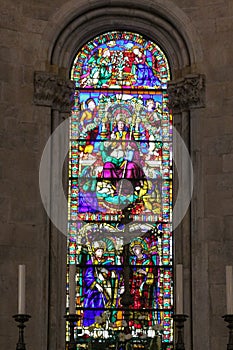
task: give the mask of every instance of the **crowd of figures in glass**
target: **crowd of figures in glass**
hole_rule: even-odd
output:
[[[168,108],[168,99],[166,90],[169,73],[167,60],[161,50],[153,43],[134,33],[112,32],[100,36],[85,45],[75,58],[71,76],[76,84],[75,102],[71,118],[69,168],[69,222],[68,245],[68,264],[76,264],[76,311],[82,317],[76,326],[79,340],[84,346],[94,340],[109,339],[109,348],[128,349],[138,349],[145,341],[158,348],[172,349],[173,337],[172,314],[173,307],[172,274],[172,246],[171,223],[172,195],[172,143],[171,115]]]

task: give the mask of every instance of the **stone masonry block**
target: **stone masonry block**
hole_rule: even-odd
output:
[[[233,173],[233,154],[229,154],[225,155],[224,153],[223,158],[223,172],[228,173]]]

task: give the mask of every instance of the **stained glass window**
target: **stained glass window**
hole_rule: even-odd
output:
[[[111,349],[142,349],[154,344],[159,349],[173,349],[173,325],[172,321],[173,301],[172,232],[171,228],[172,210],[172,117],[168,107],[167,83],[170,78],[169,67],[166,57],[162,51],[156,44],[136,33],[122,32],[104,33],[89,42],[76,54],[71,72],[71,78],[76,83],[75,102],[72,112],[70,131],[69,172],[69,211],[68,246],[67,302],[69,309],[69,266],[76,265],[75,286],[76,313],[81,316],[75,327],[75,336],[78,344],[77,348],[95,349],[103,347]],[[67,340],[70,331],[67,327]]]

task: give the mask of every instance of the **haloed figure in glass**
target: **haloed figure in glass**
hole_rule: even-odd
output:
[[[132,271],[130,287],[130,292],[133,297],[133,302],[132,309],[150,309],[152,306],[153,294],[152,296],[153,290],[154,279],[153,268],[153,264],[151,259],[149,255],[145,253],[147,246],[145,241],[139,237],[133,240],[130,245],[130,249],[131,257],[130,259],[132,267]]]
[[[105,308],[112,306],[113,296],[113,290],[111,282],[111,277],[112,273],[110,267],[114,261],[104,257],[104,253],[106,249],[106,244],[102,241],[97,241],[99,242],[94,242],[92,247],[93,253],[91,260],[87,261],[86,268],[84,274],[84,305],[83,326],[89,326],[95,323],[95,317],[100,315],[104,312]]]
[[[111,188],[112,192],[108,193],[105,189],[100,188],[99,195],[105,198],[105,200],[111,203],[116,204],[130,202],[132,202],[147,191],[145,177],[140,160],[140,152],[136,143],[133,138],[133,133],[129,129],[124,120],[125,119],[118,119],[116,126],[111,135],[111,140],[107,140],[100,145],[100,151],[104,165],[103,166],[102,177],[104,181],[101,185],[104,187],[111,181]],[[131,182],[131,186],[122,186],[122,182],[118,183],[121,179],[126,179]]]

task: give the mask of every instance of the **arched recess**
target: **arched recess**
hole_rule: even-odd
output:
[[[76,52],[92,37],[96,36],[104,32],[114,30],[133,30],[153,40],[155,40],[168,57],[172,71],[173,78],[184,70],[188,73],[194,73],[196,63],[201,60],[201,49],[198,37],[187,16],[173,3],[169,1],[146,1],[142,3],[138,1],[130,1],[125,2],[100,0],[102,1],[94,1],[90,4],[83,1],[77,2],[71,1],[64,5],[53,17],[49,26],[45,31],[43,44],[48,47],[41,48],[48,53],[47,62],[60,68],[69,68]]]
[[[59,125],[69,112],[71,106],[69,100],[74,88],[69,79],[69,73],[73,59],[78,50],[88,41],[99,34],[113,30],[121,30],[138,32],[158,44],[166,55],[170,64],[172,81],[169,86],[171,106],[173,108],[174,124],[176,128],[180,133],[186,144],[190,149],[190,111],[194,108],[204,107],[204,76],[197,71],[198,63],[202,61],[202,52],[198,37],[188,17],[172,2],[168,0],[143,1],[135,0],[120,1],[116,0],[84,1],[77,2],[72,0],[63,5],[59,10],[50,20],[42,38],[40,51],[41,57],[38,63],[39,71],[35,72],[35,91],[34,100],[37,105],[51,107],[51,132]],[[59,238],[53,225],[50,234],[50,276],[48,333],[48,349],[50,350],[63,347],[65,327],[60,321],[64,312],[64,306],[61,302],[64,291],[60,286],[65,284],[65,269],[60,267],[65,261],[60,258],[66,249],[66,241],[63,237]],[[186,274],[185,285],[185,290],[191,291],[185,301],[185,311],[190,317],[187,329],[186,343],[190,349],[192,341],[191,278],[191,214],[189,209],[181,225],[175,229],[175,263],[183,263]],[[55,281],[54,277],[58,270],[62,271],[64,279]],[[56,180],[52,177],[52,186],[56,186]],[[180,158],[178,162],[180,167],[184,166]],[[186,179],[180,179],[179,184],[188,180]],[[189,187],[190,183],[186,181],[185,186]]]

